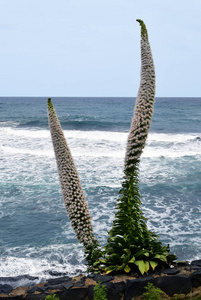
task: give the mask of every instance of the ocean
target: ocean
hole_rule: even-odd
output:
[[[38,277],[35,283],[45,279],[66,274],[72,276],[86,272],[83,250],[76,238],[67,216],[62,199],[56,164],[48,124],[46,98],[22,98],[0,97],[0,264],[0,277],[28,275]],[[172,252],[178,255],[179,260],[192,260],[201,258],[201,98],[156,98],[153,120],[146,145],[140,162],[140,189],[142,197],[142,207],[149,229],[158,234],[164,245],[169,244]],[[78,171],[92,217],[95,234],[102,246],[106,243],[107,233],[110,229],[114,216],[115,206],[123,175],[123,168],[126,143],[132,117],[135,98],[58,98],[54,97],[52,101],[56,110]],[[28,278],[26,284],[30,283]]]

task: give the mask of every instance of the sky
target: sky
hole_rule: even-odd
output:
[[[136,97],[140,80],[140,27],[136,19],[142,19],[147,26],[156,72],[156,97],[201,97],[201,0],[68,0],[0,0],[0,96],[39,96],[54,97],[58,96],[69,97]]]

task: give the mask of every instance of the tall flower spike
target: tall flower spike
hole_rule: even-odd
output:
[[[62,193],[65,206],[70,220],[73,228],[79,241],[84,244],[85,249],[92,248],[94,244],[98,244],[94,236],[91,222],[91,218],[85,198],[84,193],[82,189],[77,171],[69,148],[68,146],[54,108],[50,97],[47,101],[48,105],[48,115],[50,130],[56,158]]]
[[[145,25],[142,20],[137,20],[141,26],[141,80],[130,130],[127,146],[127,150],[125,160],[124,179],[120,192],[120,196],[117,202],[117,210],[111,229],[109,233],[108,242],[105,248],[105,259],[101,260],[103,270],[108,274],[112,272],[114,274],[119,272],[134,273],[138,270],[142,274],[147,273],[151,268],[153,271],[156,266],[160,267],[176,259],[175,255],[169,256],[169,246],[165,247],[159,240],[157,235],[148,230],[141,208],[141,204],[139,186],[139,168],[140,156],[144,147],[148,132],[151,124],[151,120],[153,113],[153,109],[155,90],[155,78],[154,65]]]
[[[155,97],[155,71],[153,59],[148,37],[146,26],[142,20],[136,19],[140,23],[141,29],[141,79],[135,106],[134,113],[132,120],[130,131],[128,138],[127,145],[125,160],[125,173],[130,174],[135,167],[138,162],[139,164],[140,157],[144,148],[146,140],[151,123],[153,113],[153,109]]]

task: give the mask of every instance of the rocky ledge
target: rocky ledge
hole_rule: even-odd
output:
[[[107,300],[123,300],[142,299],[141,295],[146,291],[145,288],[149,282],[160,288],[163,292],[162,299],[171,299],[172,296],[176,296],[176,299],[195,299],[201,295],[201,260],[195,260],[190,263],[186,262],[182,263],[178,263],[175,267],[165,269],[159,273],[160,272],[155,272],[151,275],[147,275],[139,278],[123,275],[112,276],[106,275],[91,274],[87,276],[82,275],[72,278],[65,276],[53,279],[50,279],[46,282],[29,287],[20,287],[13,289],[11,285],[7,284],[0,279],[0,300],[7,299],[19,300],[21,299],[28,300],[44,300],[48,294],[54,294],[62,300],[64,299],[73,300],[93,300],[94,294],[94,286],[99,282],[107,287]],[[15,282],[15,276],[11,278]]]

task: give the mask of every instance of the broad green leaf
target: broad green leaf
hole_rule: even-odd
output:
[[[158,262],[153,261],[149,261],[150,264],[153,270],[155,269],[155,268],[158,264]]]
[[[156,258],[160,259],[160,255],[158,254],[157,254],[153,257]]]
[[[127,264],[126,267],[124,269],[125,272],[128,273],[132,270],[131,269]]]
[[[147,273],[150,267],[149,262],[148,261],[144,261],[145,267],[145,272]]]
[[[129,261],[129,263],[134,263],[135,261],[135,257],[133,256]]]
[[[166,262],[167,262],[167,259],[165,255],[160,255],[160,260]]]
[[[167,262],[167,257],[165,255],[161,255],[157,254],[153,257],[156,258],[157,258],[161,260],[162,261]]]
[[[114,270],[108,270],[107,272],[106,270],[106,275],[112,272]]]
[[[143,275],[145,271],[145,264],[143,260],[137,260],[139,261],[135,261],[135,264],[138,266],[139,270],[141,273]]]
[[[113,266],[111,266],[106,269],[106,274],[108,274],[115,270],[116,268]]]

